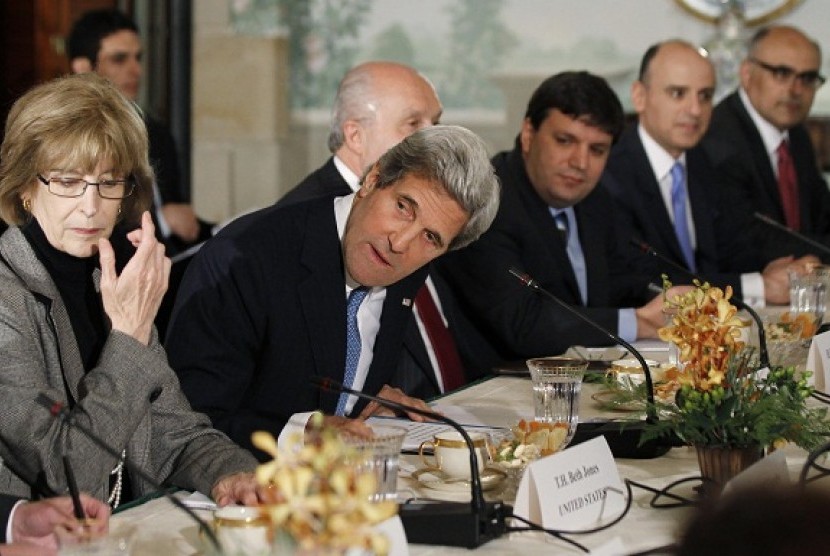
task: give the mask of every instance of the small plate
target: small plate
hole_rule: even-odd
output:
[[[626,411],[643,411],[645,408],[645,403],[641,401],[635,401],[631,400],[625,401],[621,401],[617,398],[618,393],[612,390],[605,390],[595,393],[590,397],[604,408],[613,410]]]
[[[412,473],[412,478],[418,481],[421,486],[435,490],[451,492],[469,493],[470,489],[470,481],[462,479],[448,479],[439,471],[427,468],[422,468]],[[493,489],[501,484],[507,476],[505,472],[499,469],[489,467],[485,467],[481,474],[481,484],[484,491]]]

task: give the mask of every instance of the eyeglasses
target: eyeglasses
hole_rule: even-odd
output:
[[[49,192],[57,196],[69,198],[75,198],[83,196],[88,186],[96,186],[98,194],[101,198],[118,200],[128,197],[133,193],[135,186],[132,178],[124,179],[101,179],[97,182],[89,182],[82,178],[71,176],[59,176],[47,178],[37,173],[37,179],[47,186]]]
[[[790,83],[793,79],[797,79],[803,87],[817,89],[825,83],[826,78],[816,70],[812,70],[801,72],[797,72],[794,68],[784,65],[771,65],[750,56],[749,61],[772,74],[774,80],[780,83]]]

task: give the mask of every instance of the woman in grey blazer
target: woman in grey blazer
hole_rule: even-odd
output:
[[[125,455],[161,482],[213,494],[219,503],[256,503],[258,494],[251,472],[256,464],[254,458],[211,427],[206,417],[190,410],[152,324],[167,284],[171,264],[156,238],[147,209],[151,200],[152,171],[148,161],[146,131],[139,113],[110,83],[92,73],[64,78],[33,88],[12,106],[0,155],[0,216],[9,226],[0,241],[0,492],[22,496],[67,491],[61,456],[70,455],[79,488],[115,505],[153,490],[152,485],[128,473],[122,464]],[[84,425],[122,453],[120,461],[101,450],[78,430],[53,418],[36,400],[40,392],[64,403],[71,413],[70,421]],[[123,228],[140,221],[140,227],[125,234]]]

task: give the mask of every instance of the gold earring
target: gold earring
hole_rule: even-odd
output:
[[[28,198],[22,200],[22,204],[24,211],[29,212],[30,214],[31,210],[31,200],[32,199]]]
[[[120,216],[122,213],[122,205],[119,204],[117,211],[117,215]]]

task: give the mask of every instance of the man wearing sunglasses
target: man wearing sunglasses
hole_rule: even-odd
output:
[[[750,40],[747,58],[740,64],[740,88],[724,99],[715,109],[704,145],[712,158],[729,195],[736,217],[745,217],[747,225],[755,227],[769,256],[800,255],[809,252],[811,247],[755,219],[754,213],[765,215],[792,229],[824,244],[830,244],[830,192],[818,168],[815,152],[804,124],[818,89],[826,81],[821,72],[821,53],[819,45],[799,30],[786,25],[761,28]]]

